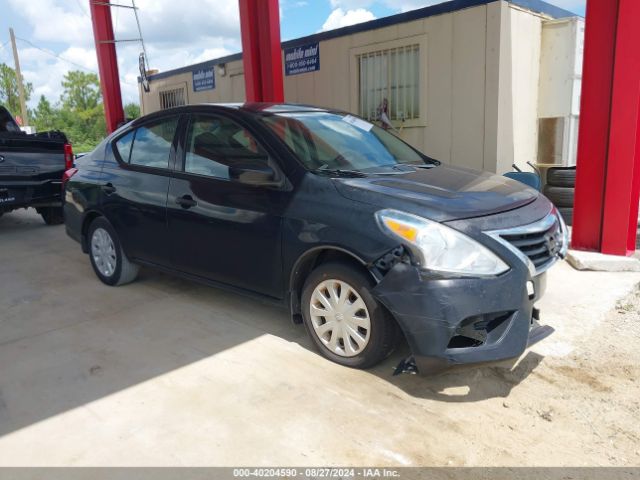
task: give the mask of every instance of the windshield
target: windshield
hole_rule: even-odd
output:
[[[423,165],[427,162],[426,158],[392,134],[372,124],[351,115],[325,112],[294,112],[262,117],[263,121],[281,140],[285,142],[303,164],[310,170],[336,170],[367,171],[403,164]]]

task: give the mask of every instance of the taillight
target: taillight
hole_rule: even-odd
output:
[[[62,182],[62,189],[64,190],[65,187],[70,178],[78,172],[77,168],[70,168],[65,171],[63,175]]]
[[[64,143],[64,148],[65,170],[68,170],[73,168],[74,160],[72,145],[68,143]]]

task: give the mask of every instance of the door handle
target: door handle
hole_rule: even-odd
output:
[[[176,198],[176,204],[180,205],[182,208],[187,209],[197,206],[197,201],[196,201],[189,195],[184,195],[181,197]]]
[[[110,195],[116,192],[116,187],[112,186],[114,185],[110,183],[108,183],[102,186],[102,188],[103,192],[108,195]]]

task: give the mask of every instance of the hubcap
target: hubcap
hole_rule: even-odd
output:
[[[355,289],[345,282],[338,280],[332,279],[321,282],[314,290],[311,296],[310,307],[310,318],[314,332],[321,341],[332,353],[344,357],[352,357],[362,352],[369,342],[371,327],[370,318],[366,305]]]
[[[91,240],[91,250],[93,259],[96,266],[100,273],[106,277],[111,277],[115,271],[117,258],[116,255],[115,246],[111,237],[107,231],[102,228],[97,228],[93,233]]]

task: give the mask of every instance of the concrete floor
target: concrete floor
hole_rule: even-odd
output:
[[[544,319],[559,331],[543,342],[514,367],[513,362],[483,367],[467,367],[433,378],[391,375],[402,351],[372,371],[351,370],[326,361],[313,351],[302,326],[291,325],[287,312],[235,295],[145,269],[136,283],[113,289],[98,282],[86,257],[60,227],[47,227],[33,211],[20,211],[0,217],[0,466],[31,465],[442,465],[520,464],[518,456],[506,456],[494,450],[505,447],[508,432],[491,411],[517,388],[524,388],[545,357],[570,355],[578,337],[596,328],[607,311],[640,281],[640,273],[613,274],[576,272],[563,264],[551,270],[549,292],[542,305]],[[551,446],[541,452],[543,465],[558,463],[580,445],[568,445],[563,453]],[[494,449],[483,447],[483,437],[495,443],[494,435],[505,434]],[[485,422],[499,430],[490,434],[478,427]],[[531,429],[547,427],[532,421]]]

